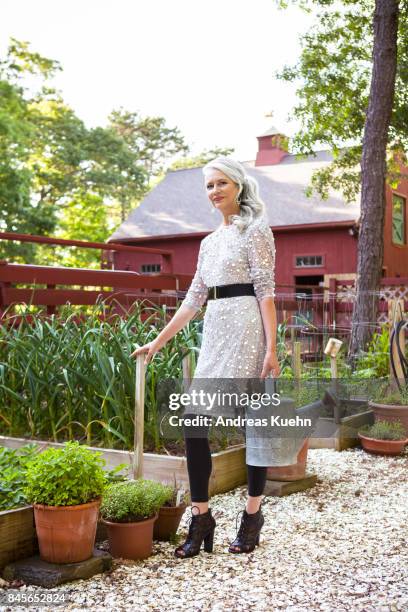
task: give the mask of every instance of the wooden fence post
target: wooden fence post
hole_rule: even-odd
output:
[[[144,362],[145,358],[145,354],[139,354],[136,359],[135,397],[134,426],[134,446],[133,469],[133,479],[142,478],[143,474],[143,457],[144,435],[144,411],[145,389],[145,366]]]
[[[292,357],[292,367],[295,380],[297,386],[299,386],[301,374],[301,342],[296,340],[293,344]]]
[[[330,278],[329,283],[329,325],[332,326],[334,332],[336,325],[336,309],[337,287],[337,278]]]

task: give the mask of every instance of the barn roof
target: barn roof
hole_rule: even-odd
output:
[[[249,174],[256,178],[259,184],[261,197],[265,202],[269,223],[272,227],[342,221],[356,221],[360,213],[360,202],[356,201],[350,204],[345,203],[340,193],[330,191],[329,199],[323,202],[316,194],[309,198],[305,195],[305,188],[309,185],[312,174],[316,169],[326,167],[332,159],[331,154],[326,151],[320,151],[311,156],[300,160],[294,155],[287,155],[279,164],[255,167],[254,162],[243,162]],[[109,239],[114,240],[150,236],[160,236],[212,231],[220,225],[221,219],[220,212],[213,208],[206,196],[201,168],[191,168],[168,172],[163,180],[147,195]]]

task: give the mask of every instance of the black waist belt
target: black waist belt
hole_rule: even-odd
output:
[[[244,296],[248,295],[255,296],[254,287],[252,283],[238,283],[234,284],[224,285],[209,287],[208,300],[215,299],[231,297]]]

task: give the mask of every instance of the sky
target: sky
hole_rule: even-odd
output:
[[[284,10],[278,9],[276,0],[69,0],[2,0],[0,7],[0,55],[4,55],[10,37],[31,42],[32,50],[60,62],[63,69],[54,82],[66,101],[88,126],[105,125],[110,112],[121,107],[145,116],[164,116],[169,127],[178,127],[195,154],[215,146],[235,148],[235,156],[243,161],[255,158],[257,147],[256,138],[272,124],[289,136],[295,132],[298,124],[290,119],[290,113],[296,103],[296,88],[277,79],[274,73],[286,64],[293,65],[300,55],[300,37],[311,25],[313,18],[294,6]],[[273,118],[264,117],[272,111]]]

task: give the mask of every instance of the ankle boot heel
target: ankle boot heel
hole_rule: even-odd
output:
[[[260,532],[264,523],[264,518],[260,508],[255,514],[248,514],[245,509],[242,516],[241,523],[236,538],[231,544],[229,548],[229,552],[236,553],[249,553],[253,551],[257,545],[259,547],[260,537]],[[238,512],[237,519],[238,520],[239,513]]]
[[[204,538],[204,551],[208,553],[212,553],[213,552],[213,548],[214,536],[215,528],[213,528],[211,532]]]
[[[211,508],[205,514],[192,514],[190,522],[188,534],[184,544],[176,548],[174,552],[175,556],[179,558],[187,558],[195,556],[199,554],[202,545],[204,540],[204,552],[213,552],[213,547],[214,533],[216,525],[215,520],[211,513]]]

